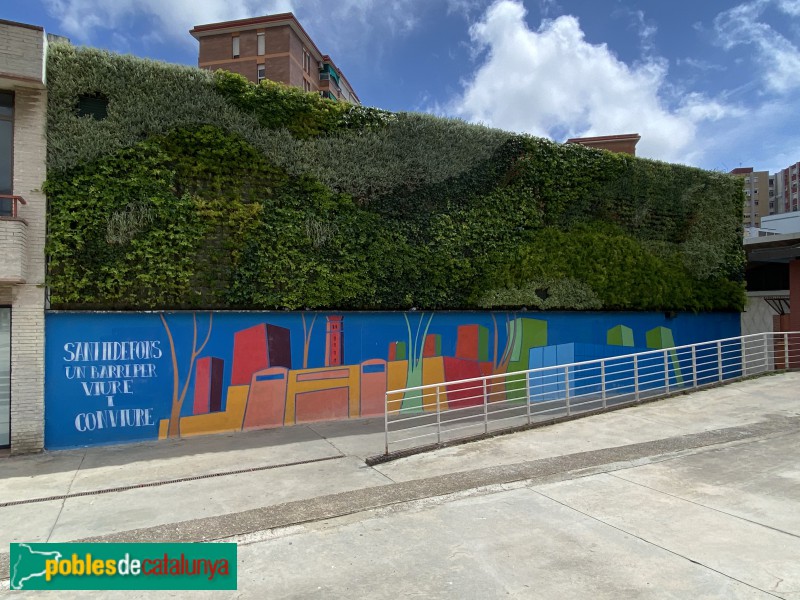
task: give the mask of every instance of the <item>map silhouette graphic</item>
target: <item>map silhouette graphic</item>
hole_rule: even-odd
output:
[[[24,583],[29,580],[45,576],[45,564],[47,560],[59,560],[63,557],[60,552],[54,551],[46,552],[34,550],[29,544],[18,544],[16,556],[10,570],[10,589],[15,590],[24,589]]]

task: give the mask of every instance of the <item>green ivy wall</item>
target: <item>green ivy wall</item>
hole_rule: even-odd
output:
[[[726,175],[548,141],[436,117],[351,106],[269,82],[256,86],[231,73],[215,73],[54,43],[48,56],[48,121],[49,280],[53,308],[118,309],[250,308],[255,309],[445,309],[490,308],[670,310],[740,310],[743,304],[740,182]],[[78,97],[98,93],[108,99],[107,119],[78,115]]]

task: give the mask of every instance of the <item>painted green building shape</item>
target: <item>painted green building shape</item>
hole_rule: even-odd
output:
[[[674,337],[671,329],[661,326],[646,331],[646,344],[649,349],[666,349],[675,347]],[[673,350],[668,353],[673,367],[674,376],[678,384],[682,384],[683,382],[680,365],[676,351]]]
[[[615,346],[632,347],[634,346],[634,340],[632,328],[622,325],[617,325],[607,331],[607,344]]]
[[[481,326],[477,326],[477,331],[478,343],[477,347],[478,355],[477,359],[481,362],[485,362],[489,360],[489,333],[488,328]]]
[[[442,338],[441,334],[429,334],[426,338],[423,351],[425,357],[437,357],[442,355]]]
[[[507,372],[522,371],[529,369],[529,360],[530,348],[547,346],[547,322],[542,320],[527,318],[517,318],[507,324],[508,342],[511,346],[510,360],[508,364]],[[526,402],[525,375],[517,377],[507,377],[506,383],[507,400]]]
[[[407,349],[406,342],[401,341],[397,341],[395,344],[395,353],[394,360],[400,361],[407,360]]]
[[[534,347],[547,346],[547,322],[542,320],[527,318],[518,318],[508,323],[507,328],[508,339],[511,346],[511,351],[508,372],[529,369],[529,350]]]
[[[674,347],[675,345],[672,331],[668,328],[660,326],[646,332],[646,342],[647,348],[654,349],[662,349]]]

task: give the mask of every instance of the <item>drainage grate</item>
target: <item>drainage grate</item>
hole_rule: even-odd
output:
[[[345,458],[346,454],[332,456],[293,462],[220,472],[182,478],[123,486],[111,488],[29,499],[12,501],[0,503],[0,508],[28,504],[67,499],[86,496],[97,495],[120,492],[144,488],[161,486],[191,481],[269,470],[327,461]]]

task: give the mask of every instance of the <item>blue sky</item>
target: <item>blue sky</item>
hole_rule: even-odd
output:
[[[78,43],[179,63],[196,64],[197,43],[187,32],[193,25],[292,10],[323,52],[330,54],[366,104],[388,109],[432,112],[562,141],[571,136],[639,132],[638,155],[725,171],[742,165],[773,171],[800,160],[800,0],[351,0],[31,0],[24,2],[6,0],[0,18],[39,24]]]

